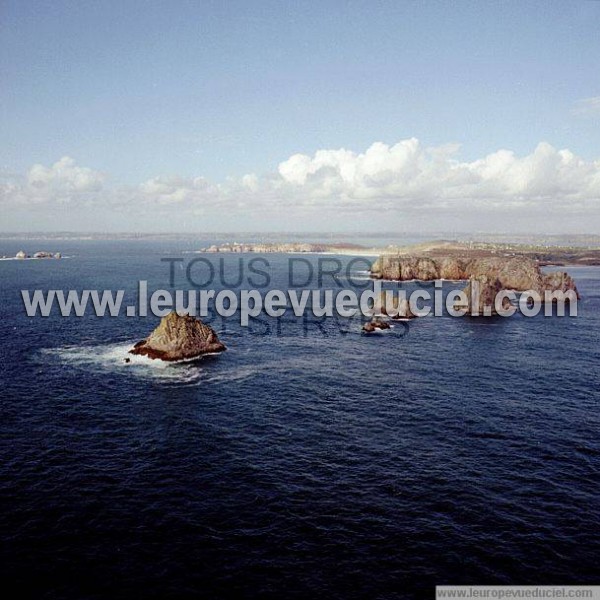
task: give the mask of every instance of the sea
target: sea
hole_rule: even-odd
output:
[[[600,267],[566,268],[575,279],[581,295],[577,317],[481,318],[427,317],[394,324],[391,330],[372,336],[361,333],[362,319],[259,316],[242,328],[238,314],[226,319],[210,313],[207,318],[228,351],[185,364],[167,364],[140,358],[126,364],[127,350],[159,324],[158,316],[60,316],[55,309],[48,317],[27,317],[20,290],[125,290],[127,299],[135,299],[140,279],[151,289],[246,289],[252,255],[196,255],[195,250],[215,240],[172,240],[0,240],[0,255],[46,250],[63,253],[62,260],[0,260],[0,536],[2,580],[16,598],[57,599],[155,599],[178,598],[368,599],[433,598],[436,584],[598,584],[600,574]],[[295,266],[313,272],[306,286],[315,289],[363,288],[372,257],[301,255]],[[290,255],[267,254],[261,264],[263,289],[289,289]],[[388,288],[415,287],[417,283],[385,283]],[[338,260],[339,275],[327,275]]]

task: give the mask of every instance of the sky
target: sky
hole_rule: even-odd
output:
[[[600,234],[600,1],[417,2],[384,1],[169,1],[105,0],[101,2],[1,0],[0,5],[0,231],[284,231],[464,231]]]

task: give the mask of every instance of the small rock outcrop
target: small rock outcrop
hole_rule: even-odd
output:
[[[498,278],[494,278],[483,275],[475,277],[471,277],[463,292],[466,296],[466,303],[456,302],[454,306],[454,310],[466,309],[466,314],[473,316],[493,316],[498,314],[495,304],[497,295],[503,290],[503,286]],[[502,300],[502,309],[505,310],[510,307],[510,300],[505,297]]]
[[[25,251],[21,250],[16,253],[15,258],[18,259],[27,259],[31,258],[36,259],[52,259],[50,258],[60,259],[62,255],[59,251],[55,253],[46,251],[37,251],[32,256],[28,255]]]
[[[366,333],[371,333],[377,330],[385,330],[390,329],[390,324],[383,320],[376,317],[369,322],[363,325],[362,330]]]
[[[129,353],[135,355],[143,355],[153,359],[158,359],[166,361],[176,361],[190,359],[212,353],[218,353],[227,349],[219,340],[214,330],[196,318],[188,315],[180,315],[175,312],[172,312],[163,318],[157,328],[146,339],[136,343]]]

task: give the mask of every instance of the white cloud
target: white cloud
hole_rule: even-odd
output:
[[[12,177],[0,182],[0,198],[6,202],[20,204],[68,203],[74,201],[88,201],[94,198],[96,194],[102,190],[105,179],[105,175],[90,168],[78,166],[72,158],[65,156],[49,167],[39,164],[33,165],[23,177]]]
[[[154,202],[164,205],[175,205],[183,203],[191,203],[209,198],[218,199],[219,193],[218,187],[213,185],[202,177],[191,178],[173,177],[161,177],[159,176],[146,181],[139,186],[137,190],[137,197],[145,202]]]
[[[571,111],[573,115],[577,116],[588,117],[595,117],[600,116],[600,95],[595,97],[591,97],[579,100],[575,102]]]
[[[390,146],[377,142],[363,153],[357,154],[343,150],[320,150],[314,156],[296,155],[278,165],[280,175],[291,187],[305,196],[340,205],[360,203],[364,207],[395,205],[404,209],[425,206],[451,207],[453,202],[457,208],[470,204],[479,206],[485,202],[489,208],[508,208],[525,204],[547,206],[571,199],[600,201],[600,162],[587,162],[567,150],[557,150],[547,143],[540,143],[530,155],[520,158],[509,150],[500,150],[481,159],[470,162],[460,162],[455,159],[458,147],[423,148],[415,138]]]
[[[520,157],[510,150],[500,150],[468,163],[458,159],[459,146],[454,143],[426,149],[414,137],[390,146],[378,141],[361,153],[343,149],[322,149],[312,155],[296,154],[281,162],[276,171],[262,176],[251,174],[216,184],[202,177],[157,176],[133,187],[105,188],[105,176],[93,169],[77,166],[73,159],[65,157],[49,167],[35,165],[19,180],[7,178],[0,184],[0,201],[5,204],[49,204],[71,201],[72,206],[94,204],[100,209],[128,212],[133,220],[139,209],[156,216],[157,224],[166,211],[182,220],[189,216],[210,216],[223,223],[241,220],[258,229],[272,219],[293,223],[294,219],[304,219],[306,223],[355,222],[357,218],[390,224],[415,215],[444,222],[444,215],[503,215],[507,222],[526,214],[543,218],[554,212],[556,223],[569,214],[588,215],[600,222],[600,161],[586,161],[568,150],[559,150],[542,141],[530,154]]]
[[[100,189],[104,180],[104,176],[98,172],[86,167],[78,167],[72,158],[65,156],[55,163],[50,168],[39,164],[34,165],[30,170],[27,177],[28,185],[36,189],[46,189],[51,188],[57,191],[77,192],[96,191]]]

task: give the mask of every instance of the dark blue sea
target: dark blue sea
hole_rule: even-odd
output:
[[[185,267],[198,255],[186,253],[212,241],[0,241],[0,255],[45,250],[62,251],[64,260],[0,261],[0,526],[2,583],[17,590],[10,597],[43,599],[284,598],[370,599],[433,598],[435,584],[598,584],[600,573],[600,267],[570,267],[582,294],[578,318],[427,318],[401,323],[382,335],[362,336],[360,320],[260,317],[244,329],[236,318],[207,318],[229,349],[221,355],[179,365],[123,361],[129,346],[148,335],[160,319],[137,317],[26,317],[21,289],[125,289],[127,300],[135,300],[138,279],[148,280],[150,289],[170,289],[169,266],[161,258],[184,258],[175,270],[175,285],[186,290]],[[221,282],[217,255],[211,257],[216,269],[212,288],[249,288],[236,256],[228,257]],[[270,288],[288,289],[288,255],[267,255]],[[358,286],[367,267],[364,262],[349,267]],[[308,287],[337,288],[336,281],[312,279]],[[304,256],[318,272],[320,256]]]

